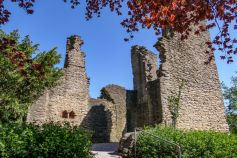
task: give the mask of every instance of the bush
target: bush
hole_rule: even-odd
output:
[[[76,127],[71,127],[67,125],[63,126],[52,124],[46,124],[40,127],[35,125],[29,124],[9,124],[5,125],[0,125],[0,157],[7,158],[15,158],[13,157],[22,158],[59,158],[64,157],[73,158],[88,158],[90,154],[89,153],[91,145],[91,136],[87,132],[80,128]]]
[[[166,128],[158,126],[154,128],[148,128],[141,133],[138,138],[137,147],[137,153],[138,157],[145,158],[156,158],[160,157],[165,158],[171,158],[178,157],[178,148],[154,137],[157,136],[164,139],[178,144],[181,148],[182,158],[232,158],[237,157],[237,136],[232,134],[209,131],[185,131],[177,130],[173,128]]]

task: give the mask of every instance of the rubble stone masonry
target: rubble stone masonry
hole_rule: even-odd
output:
[[[63,69],[64,74],[53,88],[46,90],[30,108],[27,117],[27,121],[39,124],[50,122],[57,122],[61,124],[68,122],[72,125],[84,127],[93,133],[93,141],[101,143],[106,142],[118,142],[125,132],[134,131],[134,127],[142,127],[146,125],[152,125],[161,123],[171,125],[172,121],[168,105],[168,97],[178,95],[179,87],[184,80],[184,86],[181,91],[180,112],[177,122],[177,127],[183,129],[228,131],[228,126],[226,121],[224,105],[216,65],[214,59],[209,63],[205,63],[213,53],[206,44],[210,37],[208,32],[203,32],[198,36],[191,33],[188,39],[182,41],[179,34],[173,34],[165,35],[157,42],[155,46],[160,52],[159,58],[160,62],[159,69],[157,63],[157,55],[141,46],[133,46],[131,50],[131,59],[133,75],[134,90],[126,90],[125,88],[115,85],[109,85],[101,89],[101,96],[96,99],[90,98],[89,93],[89,80],[86,73],[85,64],[85,55],[81,50],[81,45],[84,43],[78,35],[72,36],[67,39],[67,44],[65,64]]]
[[[42,124],[48,122],[56,122],[61,124],[68,123],[86,128],[93,133],[93,141],[102,143],[105,142],[118,142],[126,130],[126,92],[125,88],[114,85],[105,86],[102,90],[101,98],[95,99],[89,97],[89,81],[86,74],[85,63],[85,54],[81,50],[81,46],[83,42],[79,36],[73,36],[67,39],[67,48],[64,69],[64,75],[58,81],[56,86],[51,89],[45,91],[31,107],[28,112],[27,121],[38,124]]]
[[[69,122],[73,125],[80,125],[83,119],[87,114],[88,110],[88,106],[89,94],[88,89],[89,87],[88,78],[85,71],[85,63],[84,59],[85,55],[80,49],[80,48],[83,43],[79,36],[73,36],[67,39],[67,43],[66,60],[64,70],[64,76],[61,77],[55,87],[49,90],[45,91],[44,95],[41,96],[32,106],[29,111],[27,119],[28,122],[34,122],[40,124],[46,122],[58,122],[60,123]]]
[[[216,65],[214,59],[207,63],[209,57],[213,55],[213,52],[207,46],[206,42],[210,40],[209,32],[207,31],[197,35],[192,32],[187,40],[180,40],[180,35],[174,34],[173,36],[161,38],[155,46],[160,52],[160,57],[161,63],[158,75],[160,84],[160,96],[161,100],[160,102],[162,109],[162,122],[169,125],[172,121],[168,107],[168,96],[178,96],[179,87],[184,80],[184,86],[181,91],[180,114],[178,118],[177,127],[183,129],[207,130],[224,131],[228,131],[228,127],[225,116],[224,104]],[[195,30],[195,26],[191,29]],[[204,21],[202,25],[205,25]]]

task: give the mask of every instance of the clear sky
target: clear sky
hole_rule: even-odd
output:
[[[21,36],[29,35],[33,42],[40,44],[40,51],[47,51],[54,47],[57,47],[57,51],[63,56],[60,66],[61,68],[64,62],[66,45],[66,38],[72,35],[80,35],[84,41],[82,49],[86,54],[86,64],[87,74],[90,78],[90,95],[93,97],[98,97],[100,93],[100,89],[108,84],[116,84],[124,87],[128,89],[133,89],[130,53],[131,45],[141,45],[145,46],[150,50],[157,54],[159,54],[153,46],[156,42],[158,38],[152,30],[142,30],[135,34],[135,38],[129,42],[124,42],[123,38],[126,37],[127,34],[120,24],[123,17],[118,17],[115,13],[111,13],[108,9],[104,10],[100,18],[94,18],[87,22],[84,17],[84,11],[83,2],[80,8],[73,10],[61,0],[42,0],[37,2],[34,8],[35,12],[33,15],[27,15],[23,10],[18,8],[16,4],[7,3],[6,5],[12,12],[10,22],[3,26],[2,29],[7,33],[13,30],[18,29]],[[220,61],[218,52],[216,52],[216,59],[220,80],[229,85],[231,76],[235,75],[237,70],[237,58],[233,64],[226,64],[226,61]],[[214,30],[210,35],[214,35]]]

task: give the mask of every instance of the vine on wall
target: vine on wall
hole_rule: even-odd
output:
[[[172,123],[172,127],[176,128],[177,123],[177,119],[179,116],[180,104],[181,98],[181,94],[183,89],[185,85],[185,81],[183,80],[182,80],[181,84],[180,84],[178,93],[177,95],[173,95],[168,97],[168,107],[171,114]]]

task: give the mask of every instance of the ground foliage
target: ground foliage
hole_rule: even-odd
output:
[[[229,125],[230,129],[230,131],[236,134],[237,134],[237,76],[235,76],[231,78],[232,83],[231,87],[227,87],[227,86],[223,84],[222,89],[223,87],[224,97],[227,101],[227,106],[226,110],[227,114],[227,121]]]
[[[155,30],[157,35],[160,35],[163,29],[172,29],[173,32],[181,33],[181,39],[186,39],[192,30],[197,36],[200,32],[208,30],[212,28],[217,28],[218,32],[214,37],[213,41],[207,43],[212,50],[217,50],[222,51],[221,59],[227,59],[228,64],[229,63],[233,62],[232,54],[237,54],[236,42],[237,43],[236,35],[230,32],[236,32],[237,28],[237,0],[164,0],[86,0],[86,14],[85,16],[87,20],[91,19],[95,15],[100,16],[102,8],[109,7],[112,12],[116,12],[118,15],[122,15],[121,8],[124,7],[128,7],[127,18],[121,22],[122,26],[126,29],[130,36],[130,38],[133,38],[133,32],[139,31],[140,27],[149,29],[152,28]],[[11,2],[16,3],[29,14],[33,14],[33,6],[36,1],[34,0],[11,0]],[[4,5],[4,0],[0,0],[0,24],[5,24],[9,19],[11,13]],[[71,7],[74,8],[80,4],[80,0],[62,0],[67,3],[71,3]],[[204,20],[209,21],[207,26],[200,25],[200,21]],[[193,30],[192,29],[191,25],[198,25],[197,29]],[[209,61],[214,57],[210,56]],[[124,40],[129,40],[129,37]]]
[[[61,70],[55,67],[54,65],[60,62],[60,55],[57,54],[55,48],[47,52],[41,52],[36,54],[37,49],[39,45],[34,45],[31,41],[27,35],[21,42],[19,35],[16,30],[9,34],[5,34],[4,32],[0,30],[0,122],[5,123],[18,121],[21,122],[25,119],[28,108],[32,103],[45,89],[50,87],[54,85],[54,84],[62,74]]]
[[[137,145],[137,154],[139,158],[171,158],[178,157],[178,150],[176,146],[168,144],[161,140],[151,135],[154,135],[177,144],[181,147],[182,158],[232,158],[237,157],[237,136],[233,134],[209,131],[185,131],[179,130],[172,128],[158,126],[154,128],[149,128],[140,134],[139,135]]]
[[[91,135],[84,130],[78,127],[72,127],[68,125],[61,126],[56,124],[44,124],[43,126],[39,126],[31,124],[22,124],[12,123],[8,124],[0,125],[0,157],[3,158],[63,158],[67,157],[72,158],[89,158],[90,154],[91,140]]]

